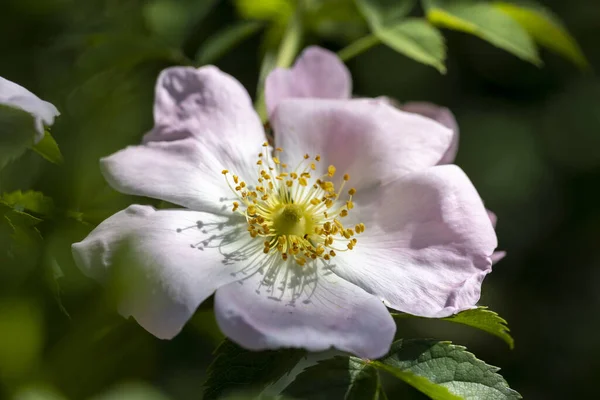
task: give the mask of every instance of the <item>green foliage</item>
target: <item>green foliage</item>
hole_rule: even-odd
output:
[[[381,28],[390,27],[394,26],[410,13],[410,11],[414,8],[416,1],[414,0],[355,0],[359,8],[373,31],[376,31]]]
[[[41,156],[48,161],[55,164],[62,164],[64,160],[61,152],[58,145],[52,136],[49,131],[46,130],[44,136],[41,141],[34,145],[32,149]]]
[[[284,393],[295,398],[317,400],[335,400],[339,399],[352,400],[380,400],[385,399],[377,370],[370,364],[356,357],[342,357],[338,356],[324,361],[306,369],[285,389]]]
[[[514,340],[509,333],[509,329],[506,321],[495,312],[487,309],[486,307],[480,307],[478,308],[464,311],[450,317],[442,318],[446,321],[462,324],[482,330],[498,337],[505,341],[511,349],[514,347]]]
[[[226,394],[242,390],[260,390],[287,374],[305,354],[305,350],[291,349],[287,350],[255,352],[243,349],[229,340],[225,340],[215,351],[215,357],[208,370],[208,376],[204,386],[204,400],[217,399]]]
[[[552,51],[568,59],[578,66],[583,69],[589,68],[589,64],[581,49],[575,40],[555,15],[548,10],[538,5],[532,5],[531,3],[519,4],[515,4],[507,2],[496,2],[492,5],[515,20],[527,31],[536,42]]]
[[[464,347],[445,342],[433,340],[415,339],[417,340],[400,340],[393,343],[389,353],[380,359],[371,361],[353,357],[337,357],[321,362],[301,372],[283,393],[293,397],[319,400],[340,399],[351,400],[374,399],[386,399],[380,380],[378,371],[384,371],[412,386],[435,400],[454,400],[472,398],[504,400],[521,398],[517,392],[509,388],[505,380],[497,373],[498,368],[486,364],[467,351]]]
[[[399,340],[393,344],[388,355],[374,362],[375,366],[389,372],[423,392],[435,400],[441,400],[461,398],[492,399],[496,400],[507,399],[521,399],[520,395],[510,388],[502,376],[497,373],[498,368],[489,365],[478,359],[463,347],[440,341],[417,339],[413,340]],[[447,389],[447,393],[437,388]],[[421,379],[412,379],[416,376]]]
[[[243,41],[259,31],[264,27],[263,23],[256,21],[243,21],[222,29],[207,39],[197,51],[195,59],[198,65],[212,64],[225,54],[230,51]]]
[[[52,199],[46,196],[42,192],[30,191],[23,192],[20,190],[0,195],[0,201],[18,211],[23,211],[32,212],[39,215],[48,216],[52,214],[54,210],[54,203]]]
[[[0,170],[10,162],[21,156],[32,143],[36,134],[34,122],[34,118],[28,113],[20,109],[0,104]]]
[[[460,324],[476,328],[498,337],[507,343],[511,349],[514,347],[514,340],[509,333],[509,329],[506,320],[501,317],[495,312],[487,309],[487,307],[480,307],[470,310],[466,310],[454,315],[439,319],[441,320]],[[420,317],[416,317],[409,314],[392,314],[396,320],[407,318],[422,318]]]
[[[411,58],[424,64],[433,66],[442,73],[446,72],[444,61],[446,57],[446,48],[442,34],[426,20],[419,18],[410,18],[401,22],[390,28],[377,30],[376,34],[380,39],[384,43],[395,50]]]
[[[524,60],[539,66],[541,63],[536,46],[526,30],[516,21],[490,3],[480,2],[475,2],[468,0],[423,0],[428,20],[435,25],[472,34],[481,38],[500,48],[509,52]]]
[[[405,18],[415,5],[415,1],[411,0],[396,1],[390,0],[356,0],[359,7],[378,41],[367,38],[357,42],[351,47],[342,51],[340,56],[344,59],[350,58],[356,52],[361,52],[380,41],[400,53],[421,63],[434,67],[444,74],[446,70],[444,63],[446,56],[446,50],[443,37],[439,31],[423,18]]]

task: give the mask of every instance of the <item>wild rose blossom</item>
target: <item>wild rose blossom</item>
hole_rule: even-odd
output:
[[[157,210],[148,206],[134,205],[102,222],[84,241],[72,245],[76,262],[85,274],[105,283],[114,278],[127,283],[118,304],[121,315],[134,317],[144,328],[161,339],[175,337],[202,302],[214,293],[216,319],[224,334],[249,350],[299,346],[315,352],[332,347],[367,358],[377,358],[388,352],[396,327],[386,307],[425,317],[443,317],[474,306],[479,298],[482,279],[491,271],[491,257],[497,244],[494,229],[480,198],[467,176],[455,165],[439,165],[454,145],[454,132],[432,119],[397,109],[383,101],[372,99],[351,99],[351,77],[342,63],[332,54],[319,48],[308,48],[291,70],[275,70],[266,81],[266,102],[275,139],[273,147],[266,143],[265,131],[246,91],[237,80],[213,67],[165,69],[158,78],[154,110],[155,126],[138,146],[129,147],[101,160],[101,168],[109,184],[121,192],[156,198],[182,206],[186,209]]]
[[[28,90],[21,86],[4,78],[0,77],[0,105],[3,105],[22,110],[30,114],[34,119],[36,134],[34,140],[37,143],[44,137],[44,126],[51,126],[54,122],[54,118],[60,114],[54,105],[48,102],[42,100]],[[7,132],[17,134],[20,132]]]

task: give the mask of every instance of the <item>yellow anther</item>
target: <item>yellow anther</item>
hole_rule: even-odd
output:
[[[258,160],[256,164],[258,165],[262,165],[262,160]]]
[[[316,198],[312,198],[314,199],[311,199],[310,203],[314,205],[318,205],[320,202],[320,200]]]
[[[353,202],[348,200],[347,202],[346,200],[346,206],[348,210],[350,210],[354,208],[354,206]]]
[[[294,172],[293,171],[290,175],[290,176],[292,179],[296,179],[298,178],[298,174]]]
[[[328,168],[328,175],[329,177],[333,177],[336,171],[336,168],[332,165],[331,164]]]
[[[246,183],[242,181],[240,184],[241,189],[242,188],[245,188],[246,187]]]
[[[286,185],[287,187],[291,187],[293,186],[293,182],[292,180],[288,180],[287,182],[286,180]]]
[[[239,207],[239,203],[237,202],[233,202],[233,207],[232,211],[236,211]]]
[[[349,174],[345,174],[343,177],[344,182],[345,181],[349,181],[350,178]]]
[[[331,257],[335,257],[336,255],[335,251],[334,250],[330,250],[329,254]]]
[[[307,178],[301,177],[298,180],[299,184],[302,186],[307,186],[308,183],[306,179]]]
[[[233,175],[233,179],[235,184],[238,184],[239,182],[239,177],[237,175]]]
[[[255,215],[256,213],[256,207],[254,205],[250,205],[249,207],[248,205],[247,211],[249,215]]]
[[[315,163],[311,163],[310,166],[311,170],[316,170],[316,166]]]
[[[280,161],[278,157],[273,157],[273,162],[276,164],[280,164]]]
[[[346,217],[348,215],[348,211],[345,209],[344,209],[340,212],[340,216],[342,217]]]
[[[261,145],[264,147],[268,147],[268,142],[265,142]]]
[[[279,152],[283,152],[283,149],[279,147],[278,146],[275,150]]]
[[[305,154],[304,157],[304,159],[308,159],[311,157],[307,154]]]
[[[222,174],[225,175],[228,173],[229,173],[229,171],[225,169],[223,171],[222,169]]]
[[[351,188],[348,192],[349,195],[352,196],[356,194],[356,190],[355,188]]]
[[[318,163],[319,161],[320,163],[321,157],[320,155],[316,155],[315,159]]]

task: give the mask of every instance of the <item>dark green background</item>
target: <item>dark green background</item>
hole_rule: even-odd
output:
[[[64,166],[51,165],[31,151],[0,173],[3,190],[37,189],[54,198],[58,213],[39,227],[46,241],[17,265],[0,265],[0,397],[9,398],[24,387],[48,387],[70,399],[91,398],[126,382],[145,383],[176,399],[199,399],[206,368],[219,338],[209,306],[203,308],[174,341],[158,341],[134,323],[118,317],[107,293],[79,273],[70,257],[70,244],[83,238],[93,225],[135,200],[109,190],[98,171],[98,159],[138,140],[150,126],[154,79],[162,68],[192,59],[205,39],[239,18],[230,2],[223,1],[202,19],[202,0],[163,0],[2,0],[0,7],[0,75],[21,84],[57,106],[62,113],[52,131],[66,159]],[[457,162],[472,179],[489,208],[497,212],[500,248],[509,253],[485,281],[481,302],[507,319],[517,344],[512,352],[499,340],[486,334],[437,321],[401,322],[399,336],[450,339],[467,346],[480,358],[500,368],[512,387],[531,399],[594,398],[600,366],[600,345],[596,339],[600,321],[600,206],[600,82],[594,73],[583,73],[561,58],[542,51],[545,66],[540,70],[474,37],[445,30],[449,50],[448,73],[443,76],[380,45],[350,61],[357,96],[392,96],[401,101],[428,100],[452,108],[461,127],[461,144]],[[543,1],[563,19],[595,69],[600,70],[600,7],[595,0]],[[243,82],[254,95],[260,66],[261,36],[256,34],[220,59],[217,65]],[[389,399],[422,397],[416,391],[389,380]],[[308,32],[306,44],[315,43],[337,50],[345,44],[335,36],[320,37]],[[88,225],[65,215],[79,211]]]

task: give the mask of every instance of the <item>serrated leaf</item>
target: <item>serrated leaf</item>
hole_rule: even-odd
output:
[[[392,344],[390,352],[382,358],[371,363],[375,366],[391,373],[429,396],[434,400],[475,399],[506,400],[521,399],[520,395],[510,388],[502,376],[497,373],[499,368],[489,365],[478,359],[464,347],[441,341],[416,339],[414,340],[400,340]],[[438,388],[446,389],[446,393]]]
[[[532,6],[508,3],[506,2],[497,2],[492,5],[502,12],[508,15],[520,24],[533,38],[536,42],[552,51],[568,59],[578,66],[583,69],[589,68],[589,64],[581,49],[574,38],[570,34],[556,16],[540,6]]]
[[[42,140],[33,146],[32,149],[48,161],[54,164],[62,164],[64,161],[63,157],[58,145],[54,139],[48,131],[45,131],[45,134]]]
[[[500,338],[506,342],[512,350],[514,346],[514,340],[509,333],[509,329],[506,321],[495,312],[487,309],[486,307],[480,307],[476,309],[467,310],[443,319],[445,321],[453,322],[473,327],[484,331]]]
[[[284,390],[284,394],[297,398],[316,400],[343,399],[348,400],[384,400],[385,396],[379,378],[377,370],[370,364],[358,358],[338,356],[327,360],[319,362],[315,365],[307,368]]]
[[[257,352],[244,349],[226,339],[216,350],[216,356],[208,370],[208,376],[204,386],[204,400],[216,399],[226,394],[243,390],[260,390],[287,374],[305,354],[305,351],[297,349],[290,349],[275,351],[267,351]]]
[[[27,211],[46,216],[51,215],[54,209],[54,204],[52,199],[44,195],[42,192],[30,191],[23,192],[19,190],[9,193],[5,193],[0,196],[0,201],[18,211]]]
[[[213,63],[244,40],[256,33],[265,25],[261,22],[255,21],[243,21],[225,28],[219,31],[205,41],[196,54],[196,61],[198,65],[204,65]]]
[[[490,3],[475,2],[467,0],[423,0],[427,17],[434,25],[468,33],[479,37],[498,47],[507,51],[526,61],[538,66],[542,65],[535,43],[525,29],[516,21]]]
[[[384,43],[395,50],[417,61],[434,67],[442,73],[446,72],[444,61],[446,57],[446,49],[443,36],[437,29],[424,19],[418,18],[409,18],[395,25],[394,27],[376,30],[375,35]]]
[[[391,27],[401,21],[405,16],[409,14],[414,7],[416,2],[415,0],[355,0],[356,3],[359,9],[369,24],[372,30],[387,27]]]

